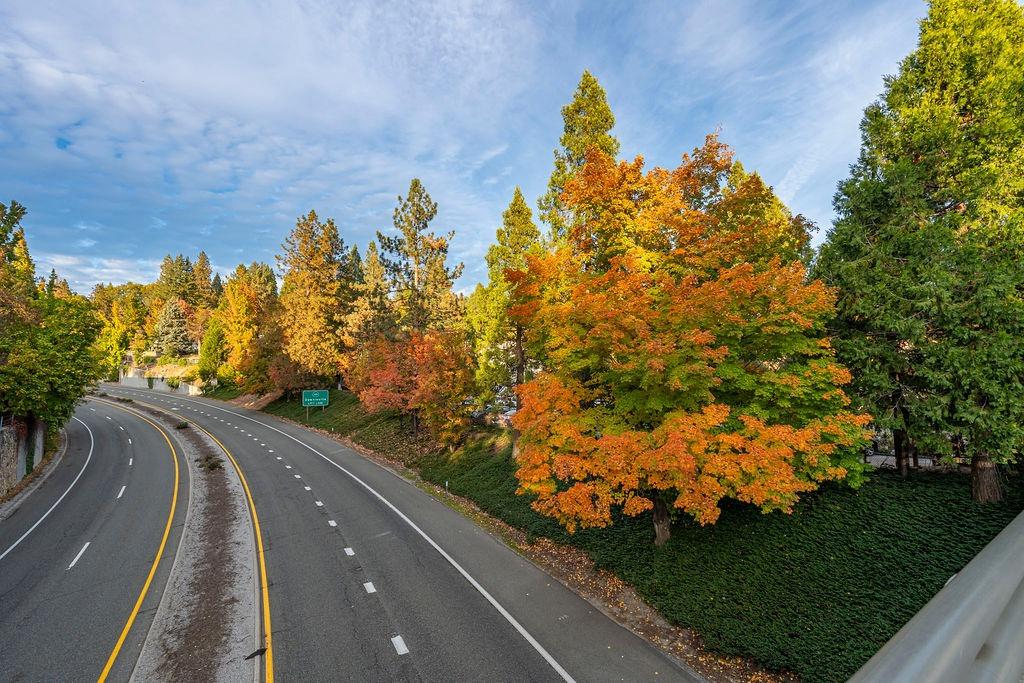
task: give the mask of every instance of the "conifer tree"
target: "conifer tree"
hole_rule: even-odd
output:
[[[389,295],[389,284],[387,274],[379,255],[376,243],[371,241],[367,247],[365,259],[361,260],[361,281],[356,286],[356,295],[352,309],[346,319],[346,330],[351,340],[351,345],[357,348],[375,338],[393,339],[396,327],[394,308]]]
[[[216,301],[211,282],[212,270],[208,257],[205,251],[200,251],[196,260],[192,267],[192,273],[195,286],[197,305],[203,307],[211,307],[216,305]]]
[[[551,239],[555,241],[564,238],[567,229],[572,222],[572,217],[561,196],[567,183],[584,163],[589,149],[595,147],[608,156],[616,157],[619,151],[619,141],[610,133],[616,121],[607,101],[606,93],[595,77],[588,71],[584,71],[571,102],[562,108],[564,128],[560,141],[560,149],[554,150],[554,169],[548,182],[548,191],[537,201],[541,220],[549,225]]]
[[[211,288],[213,300],[213,305],[217,304],[223,292],[223,284],[219,272],[214,274],[211,284]]]
[[[166,303],[160,314],[155,331],[154,349],[159,356],[180,357],[185,356],[193,350],[194,346],[188,330],[187,319],[181,305],[177,299],[172,299]]]
[[[413,178],[406,198],[398,197],[399,205],[394,211],[393,222],[397,235],[391,236],[378,232],[382,262],[389,276],[401,328],[411,332],[422,332],[430,328],[442,329],[453,324],[460,307],[452,289],[452,283],[462,274],[462,263],[450,269],[446,262],[449,244],[454,230],[440,237],[429,231],[430,222],[436,216],[437,206],[418,179]]]
[[[1024,241],[1024,120],[1020,103],[1024,86],[1024,9],[1012,0],[933,0],[921,25],[918,48],[902,62],[898,75],[887,79],[883,97],[864,112],[861,155],[835,197],[838,219],[819,257],[817,272],[839,291],[835,344],[840,357],[855,372],[854,393],[879,426],[893,430],[899,468],[905,472],[911,446],[932,453],[970,457],[975,500],[998,500],[1001,494],[993,463],[1010,461],[1024,442],[1024,270],[1021,266]]]
[[[473,329],[474,347],[477,363],[476,382],[483,399],[496,398],[505,405],[520,405],[514,389],[526,380],[527,358],[525,343],[525,330],[522,321],[510,318],[509,309],[513,305],[512,288],[506,276],[507,271],[523,270],[526,264],[525,256],[529,251],[539,251],[540,233],[532,219],[532,213],[524,198],[520,189],[516,187],[511,202],[502,215],[503,224],[497,231],[497,243],[490,247],[486,256],[489,278],[487,286],[478,286],[471,297],[467,316]]]

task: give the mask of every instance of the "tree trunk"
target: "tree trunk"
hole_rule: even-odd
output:
[[[670,525],[671,524],[668,507],[664,500],[659,496],[655,494],[654,499],[653,520],[655,531],[655,546],[662,546],[669,540],[671,532]]]
[[[915,444],[910,444],[910,450],[912,458],[912,465],[914,469],[919,469],[919,454],[918,449]]]
[[[518,387],[525,382],[525,363],[524,336],[524,330],[522,325],[518,324],[515,327],[515,357],[516,361],[515,376],[515,386]],[[517,410],[521,409],[521,400],[517,390],[515,398],[515,405]]]
[[[908,462],[907,451],[908,441],[906,432],[902,429],[898,429],[893,431],[895,456],[896,462],[896,469],[902,477],[907,477],[908,473]]]
[[[996,467],[987,453],[983,452],[972,455],[971,466],[971,481],[972,497],[975,502],[987,503],[1003,501],[1003,492]]]

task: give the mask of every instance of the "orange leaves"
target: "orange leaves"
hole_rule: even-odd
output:
[[[716,521],[722,498],[734,498],[770,510],[789,510],[801,493],[814,489],[819,481],[846,477],[845,449],[860,442],[865,418],[844,411],[848,402],[840,387],[850,380],[823,335],[824,320],[833,313],[834,294],[819,282],[808,282],[799,254],[807,243],[806,222],[792,216],[757,176],[745,173],[713,135],[704,147],[685,157],[679,169],[644,171],[642,159],[619,163],[595,151],[565,188],[563,199],[578,219],[565,245],[548,254],[528,257],[526,270],[506,273],[514,288],[514,316],[526,327],[546,370],[518,389],[524,405],[513,421],[521,433],[516,454],[521,491],[535,495],[534,507],[572,528],[607,525],[616,506],[631,516],[652,508],[654,496],[665,491],[678,508],[704,524]]]
[[[345,374],[346,382],[369,411],[398,410],[411,413],[421,418],[433,438],[443,445],[454,445],[460,441],[468,420],[464,403],[471,390],[472,374],[468,346],[464,337],[456,333],[431,330],[423,334],[414,334],[408,340],[394,341],[379,337],[364,344],[354,356]]]

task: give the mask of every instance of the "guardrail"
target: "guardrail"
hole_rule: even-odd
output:
[[[1024,512],[1017,517],[972,560],[851,678],[851,682],[892,683],[906,681],[917,683],[967,681],[1020,683],[1024,678]]]

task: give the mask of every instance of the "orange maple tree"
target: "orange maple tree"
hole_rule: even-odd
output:
[[[469,347],[464,335],[451,331],[429,330],[422,333],[416,332],[403,339],[395,340],[379,337],[367,342],[355,356],[346,371],[346,382],[369,412],[396,410],[412,415],[414,428],[422,424],[438,443],[451,447],[461,441],[468,421],[466,401],[472,390],[472,368]]]
[[[859,460],[851,447],[862,442],[867,417],[850,412],[842,388],[850,374],[836,362],[822,325],[833,312],[834,294],[820,282],[808,281],[803,261],[809,239],[807,221],[789,212],[756,174],[748,174],[714,135],[675,170],[643,170],[643,159],[619,163],[595,149],[562,195],[576,218],[566,244],[545,255],[528,257],[527,270],[508,273],[518,302],[511,312],[528,328],[535,357],[542,359],[543,371],[519,389],[523,407],[512,420],[520,433],[516,454],[520,492],[535,495],[534,509],[559,520],[567,529],[608,525],[616,508],[631,516],[653,509],[657,544],[668,540],[672,508],[686,512],[703,524],[717,521],[721,499],[734,498],[771,510],[789,510],[800,495],[828,479],[860,480]]]

